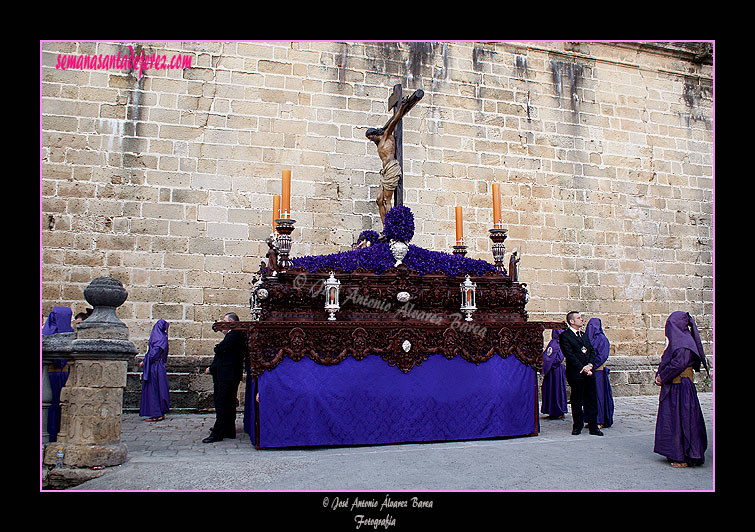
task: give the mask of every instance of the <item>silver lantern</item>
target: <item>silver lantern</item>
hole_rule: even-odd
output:
[[[326,280],[324,285],[325,289],[325,309],[329,314],[328,321],[336,321],[335,313],[340,310],[340,287],[341,283],[335,278],[334,273],[331,271],[328,279]]]
[[[467,275],[465,281],[460,284],[461,296],[461,304],[460,309],[462,313],[466,315],[465,321],[472,321],[472,313],[476,311],[476,283],[471,282],[469,275]]]

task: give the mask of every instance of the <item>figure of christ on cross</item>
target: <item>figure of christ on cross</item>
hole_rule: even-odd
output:
[[[402,168],[396,157],[396,142],[394,132],[401,120],[424,95],[423,90],[418,89],[411,96],[403,98],[401,104],[388,122],[381,128],[369,128],[366,132],[366,137],[377,145],[378,154],[382,162],[381,177],[381,187],[376,200],[383,225],[385,221],[385,214],[389,210],[392,197],[402,175]]]

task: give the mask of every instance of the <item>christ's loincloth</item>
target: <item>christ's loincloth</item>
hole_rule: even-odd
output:
[[[386,164],[380,172],[382,185],[385,190],[392,191],[396,189],[401,175],[401,167],[398,161],[394,159],[390,162]]]

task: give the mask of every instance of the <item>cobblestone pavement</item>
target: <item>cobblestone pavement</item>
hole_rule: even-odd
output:
[[[283,491],[358,490],[466,491],[553,490],[663,491],[714,490],[713,393],[700,393],[700,399],[708,432],[708,448],[705,465],[696,468],[676,469],[652,451],[658,396],[615,397],[614,426],[604,429],[605,437],[590,436],[586,430],[579,436],[571,436],[571,415],[562,420],[541,419],[539,436],[491,440],[306,449],[256,450],[242,429],[242,414],[237,417],[238,437],[210,444],[202,443],[214,421],[214,414],[168,414],[164,421],[151,423],[135,414],[123,414],[122,439],[129,449],[129,461],[71,490],[225,490]],[[573,456],[587,457],[587,463],[574,463]]]

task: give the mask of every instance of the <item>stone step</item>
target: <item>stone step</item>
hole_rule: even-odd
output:
[[[208,356],[170,356],[167,365],[171,404],[171,411],[175,413],[201,413],[214,411],[212,377],[204,372],[213,358]],[[606,365],[610,369],[609,378],[614,396],[658,395],[659,389],[654,383],[655,372],[659,362],[659,357],[630,356],[612,356]],[[127,375],[127,385],[124,391],[124,412],[138,412],[141,398],[141,371],[138,366],[141,356],[137,356],[135,361],[130,362]],[[711,369],[711,378],[707,380],[705,372],[695,373],[696,388],[701,392],[709,392],[713,390]],[[244,400],[246,376],[239,387],[239,412],[243,408]],[[538,387],[542,381],[542,375],[538,375]]]
[[[212,375],[203,373],[212,361],[212,356],[193,356],[180,355],[169,356],[167,366],[168,379],[170,392],[170,408],[172,413],[201,413],[214,411]],[[137,364],[144,358],[139,354],[129,365],[127,373],[127,382],[123,400],[123,412],[139,412],[142,384],[141,380],[142,371]],[[245,377],[239,388],[239,410],[244,407]]]
[[[654,382],[655,376],[660,360],[659,356],[650,357],[638,356],[613,356],[608,359],[606,366],[610,371],[609,376],[613,397],[624,396],[657,395],[660,389]],[[708,367],[712,369],[709,379],[704,371],[695,373],[694,380],[696,388],[699,392],[709,392],[713,391],[712,379],[713,375],[712,362],[708,357]],[[542,375],[538,375],[539,385],[542,381]]]

